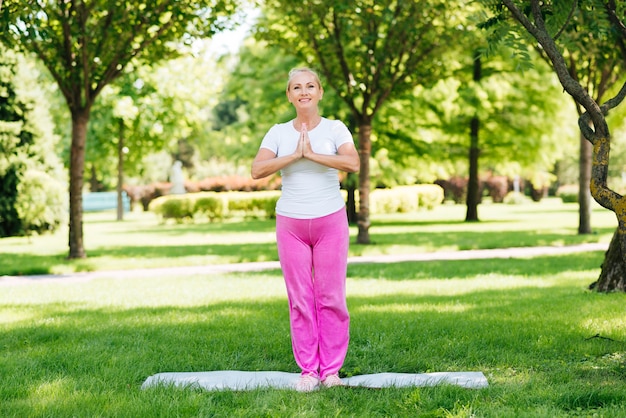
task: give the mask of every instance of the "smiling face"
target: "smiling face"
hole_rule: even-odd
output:
[[[294,72],[290,77],[286,93],[289,101],[293,104],[296,110],[317,109],[318,102],[322,99],[323,91],[319,79],[316,74],[307,70],[302,70]]]

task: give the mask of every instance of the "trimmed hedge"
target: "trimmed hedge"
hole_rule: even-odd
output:
[[[389,189],[376,189],[371,192],[370,197],[370,213],[375,214],[398,213],[404,213],[415,212],[421,209],[431,210],[443,202],[444,198],[444,191],[442,187],[434,184],[427,184],[425,185],[418,185],[400,186]]]
[[[561,198],[564,203],[578,203],[579,185],[562,185],[557,189],[556,196]]]
[[[198,220],[219,221],[232,218],[241,217],[275,218],[275,206],[280,195],[280,191],[260,191],[258,192],[208,192],[190,193],[183,195],[169,195],[158,197],[150,202],[149,210],[155,213],[164,221],[172,219],[178,222],[188,222]]]
[[[171,219],[177,222],[189,222],[207,220],[211,222],[237,218],[263,218],[270,219],[275,218],[275,207],[280,195],[280,191],[270,191],[242,192],[208,192],[190,193],[183,195],[169,195],[158,197],[150,202],[149,210],[157,214],[163,222]],[[443,189],[437,185],[414,185],[412,186],[402,186],[391,189],[375,189],[370,195],[370,213],[377,214],[405,212],[413,212],[424,209],[431,210],[443,202],[444,196]],[[346,191],[342,189],[342,193],[346,198]],[[356,197],[358,201],[358,191]]]

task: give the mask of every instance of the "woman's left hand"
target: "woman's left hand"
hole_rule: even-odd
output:
[[[315,154],[313,150],[312,149],[307,129],[306,124],[302,124],[301,135],[303,155],[304,158],[306,158],[310,159],[311,156]]]

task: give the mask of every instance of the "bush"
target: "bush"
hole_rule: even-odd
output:
[[[557,188],[556,196],[561,198],[564,203],[578,203],[578,194],[579,190],[578,185],[564,185]]]
[[[176,222],[180,222],[192,220],[194,216],[194,200],[188,196],[184,195],[170,195],[166,196],[160,197],[150,202],[150,209],[160,216],[163,220],[174,219]]]
[[[17,187],[19,183],[19,175],[18,170],[14,167],[10,167],[0,174],[0,237],[7,237],[22,234],[22,225],[18,211],[16,207],[16,203],[18,196],[18,192]]]
[[[522,193],[520,192],[509,192],[504,198],[502,202],[502,203],[507,204],[516,205],[523,204],[528,202],[529,198]]]
[[[275,210],[276,204],[280,196],[280,191],[272,190],[252,192],[208,192],[190,193],[183,195],[167,195],[156,198],[149,204],[149,209],[164,220],[173,219],[178,222],[197,219],[205,219],[211,222],[218,220],[238,218],[258,218],[273,219],[276,215]],[[444,194],[443,189],[436,184],[402,186],[391,189],[376,189],[371,193],[370,198],[371,213],[384,213],[413,212],[423,209],[430,210],[443,202]],[[345,200],[348,192],[341,190]]]
[[[270,219],[275,218],[275,208],[277,200],[280,196],[280,192],[267,192],[262,191],[250,193],[242,192],[243,193],[235,192],[226,193],[226,197],[229,216],[234,217],[239,216],[249,218],[266,218]]]
[[[422,185],[418,186],[418,193],[419,207],[431,210],[443,203],[444,199],[444,189],[437,185],[434,184],[430,185]]]
[[[191,193],[183,195],[169,195],[156,198],[150,204],[149,209],[162,218],[162,220],[173,219],[178,222],[194,219],[206,219],[210,221],[230,219],[237,217],[248,217],[275,218],[275,206],[280,195],[280,191],[262,191],[260,192],[209,192]]]
[[[402,213],[415,212],[421,209],[425,209],[430,210],[443,202],[444,198],[444,190],[441,186],[433,184],[421,185],[400,186],[389,189],[375,189],[370,196],[370,212],[379,214],[388,213]]]
[[[24,233],[28,235],[35,233],[39,234],[56,230],[66,219],[68,211],[66,186],[45,172],[36,170],[27,170],[18,187],[18,198],[16,204],[16,208],[20,217]]]
[[[484,186],[487,190],[491,198],[493,203],[502,203],[507,195],[509,188],[509,184],[507,176],[492,176],[484,180]]]
[[[213,195],[207,195],[209,194],[204,192],[202,196],[197,198],[195,202],[194,209],[194,214],[208,218],[211,222],[215,220],[222,220],[226,211],[224,199],[216,193]]]
[[[440,179],[435,181],[435,185],[442,187],[444,191],[444,198],[447,200],[453,200],[457,204],[461,204],[465,202],[466,198],[468,179],[458,176],[454,176],[447,180]]]

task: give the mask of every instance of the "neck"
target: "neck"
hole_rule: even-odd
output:
[[[319,124],[321,120],[321,116],[318,114],[314,114],[306,115],[298,114],[294,121],[294,125],[299,131],[304,123],[306,125],[308,130],[312,129]]]

